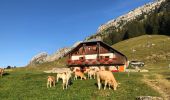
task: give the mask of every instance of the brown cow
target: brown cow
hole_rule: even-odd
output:
[[[80,77],[82,81],[82,77],[83,78],[86,80],[86,78],[84,74],[80,71],[75,71],[74,73],[75,75],[74,80],[77,80],[77,77]]]
[[[50,85],[50,87],[54,86],[55,87],[56,78],[53,76],[48,76],[47,81],[47,89]]]
[[[101,81],[104,81],[104,91],[106,88],[107,83],[109,86],[109,90],[111,85],[115,91],[116,90],[118,85],[118,84],[115,79],[112,73],[113,72],[107,71],[100,71],[98,72],[97,73],[97,78],[98,88],[100,91],[101,85]]]

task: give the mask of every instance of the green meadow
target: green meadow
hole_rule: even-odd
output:
[[[107,89],[103,91],[103,87],[101,90],[98,90],[97,84],[96,80],[93,79],[81,80],[80,79],[76,80],[70,79],[72,80],[70,85],[68,89],[63,91],[62,86],[62,80],[59,81],[56,85],[56,87],[48,88],[46,87],[47,77],[49,75],[57,76],[55,75],[57,74],[48,74],[41,71],[35,71],[23,69],[22,68],[20,69],[15,69],[10,71],[6,71],[6,72],[3,78],[0,78],[0,96],[1,100],[135,100],[136,96],[148,96],[146,95],[153,96],[160,96],[160,94],[159,93],[155,91],[141,80],[143,76],[142,73],[130,73],[130,76],[128,77],[127,73],[113,73],[115,76],[118,82],[121,83],[119,88],[116,91]]]

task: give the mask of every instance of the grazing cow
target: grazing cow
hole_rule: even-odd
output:
[[[62,87],[63,85],[63,90],[66,88],[67,89],[69,82],[69,81],[71,77],[71,73],[73,72],[69,71],[66,71],[68,72],[58,73],[57,76],[57,81],[58,83],[58,79],[61,78],[63,82]]]
[[[73,70],[73,72],[80,71],[82,69],[79,67],[74,67]]]
[[[67,80],[67,85],[69,85],[70,80],[71,82],[72,71],[68,71],[66,72]]]
[[[0,73],[1,77],[2,77],[4,73],[4,69],[0,68]]]
[[[100,69],[101,71],[105,71],[105,67],[103,66],[101,66]]]
[[[80,77],[82,79],[80,80],[85,79],[86,81],[86,78],[84,74],[80,71],[75,71],[74,73],[75,75],[74,80],[77,80],[77,77]]]
[[[88,71],[88,78],[91,79],[92,79],[92,75],[95,80],[96,71],[91,69]]]
[[[62,77],[63,73],[57,73],[57,77],[56,78],[57,82],[60,80],[58,79],[62,79]]]
[[[62,87],[63,85],[63,91],[66,87],[67,90],[68,84],[67,73],[65,72],[63,73],[62,74],[62,78],[63,82]]]
[[[94,66],[92,67],[88,67],[92,70],[95,70],[96,72],[100,70],[99,67],[95,66],[97,67]]]
[[[55,88],[55,83],[56,81],[54,76],[48,76],[47,81],[47,89],[50,85],[50,87],[54,86]]]
[[[104,81],[104,91],[106,88],[107,83],[109,86],[109,90],[111,85],[115,91],[116,90],[118,85],[118,84],[115,79],[112,73],[113,72],[107,71],[100,71],[98,72],[97,73],[97,78],[98,88],[100,91],[101,85],[101,81]]]
[[[83,73],[89,73],[87,72],[91,69],[89,67],[85,68],[85,69]]]

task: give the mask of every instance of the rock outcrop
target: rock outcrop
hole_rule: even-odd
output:
[[[59,59],[63,57],[65,54],[71,50],[71,48],[62,48],[60,49],[53,54],[49,56],[48,55],[45,61],[48,62],[54,61]]]
[[[31,65],[40,64],[46,61],[46,59],[48,55],[46,52],[42,52],[38,54],[33,57],[29,63]]]
[[[65,47],[60,49],[53,54],[52,55],[48,55],[46,52],[42,52],[38,54],[32,58],[28,65],[32,65],[39,64],[46,62],[51,62],[59,59],[63,57],[64,57],[65,54],[69,52],[72,48],[76,47],[78,44],[82,42],[83,41],[79,41],[75,43],[75,45],[74,43],[72,47]]]

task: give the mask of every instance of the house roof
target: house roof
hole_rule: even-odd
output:
[[[65,56],[67,56],[67,55],[75,50],[77,50],[75,49],[83,44],[94,43],[98,43],[103,44],[110,49],[118,53],[123,56],[127,59],[127,57],[123,54],[117,50],[113,48],[107,44],[101,41],[97,40],[88,40],[90,41],[86,41],[79,43],[76,47],[72,48],[68,53],[67,52]]]

